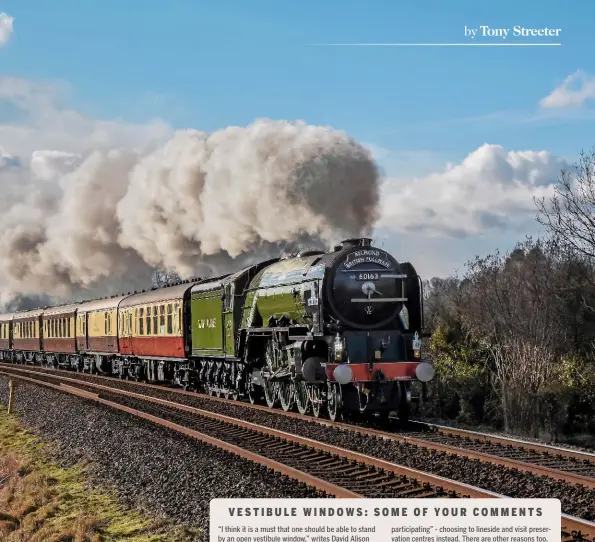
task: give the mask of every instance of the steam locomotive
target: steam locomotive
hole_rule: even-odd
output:
[[[397,413],[400,420],[407,420],[411,410],[413,381],[426,385],[434,376],[433,366],[420,358],[423,311],[421,281],[411,263],[399,263],[385,251],[372,246],[370,238],[346,239],[331,252],[311,251],[292,257],[269,260],[220,277],[187,281],[161,289],[43,309],[0,315],[0,359],[18,363],[30,363],[152,382],[164,382],[234,400],[247,397],[252,403],[263,401],[271,408],[278,406],[287,411],[295,408],[304,415],[310,412],[317,417],[327,414],[332,421],[351,415]]]

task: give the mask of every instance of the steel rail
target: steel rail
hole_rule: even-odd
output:
[[[417,479],[421,482],[428,483],[456,493],[462,496],[481,498],[510,498],[506,496],[404,467],[337,447],[330,446],[314,440],[231,418],[222,415],[173,402],[146,396],[87,382],[75,381],[78,385],[88,385],[97,389],[128,396],[135,396],[140,399],[194,413],[217,420],[228,421],[234,425],[261,430],[265,433],[298,443],[385,470]],[[360,495],[283,464],[228,443],[136,409],[101,398],[99,394],[80,389],[68,384],[57,385],[5,371],[0,369],[0,373],[6,376],[74,395],[130,414],[186,435],[264,466],[274,471],[311,486],[337,498],[362,498]],[[595,541],[595,523],[562,513],[561,522],[561,541],[566,542],[582,540],[587,541]],[[55,379],[67,379],[59,376]]]
[[[470,430],[435,424],[418,420],[414,422],[434,429],[439,432],[456,436],[472,438],[478,440],[510,446],[520,447],[541,453],[547,453],[551,455],[558,455],[579,460],[586,460],[595,463],[595,453],[591,453],[586,451],[575,450],[543,443],[537,443],[515,438],[474,431]]]
[[[175,431],[248,460],[261,465],[274,471],[315,488],[338,498],[360,498],[360,495],[288,466],[221,440],[147,413],[102,398],[97,394],[68,385],[58,385],[31,378],[4,372],[0,370],[1,374],[37,385],[43,386],[102,404],[111,408],[119,410]]]
[[[239,406],[265,412],[272,413],[295,419],[305,420],[335,429],[342,429],[364,435],[370,435],[387,440],[406,443],[435,451],[451,454],[525,472],[583,486],[590,489],[595,489],[595,478],[562,470],[535,464],[531,462],[508,458],[451,445],[432,442],[425,439],[407,435],[391,433],[371,428],[367,428],[356,425],[330,421],[311,417],[305,417],[297,413],[271,409],[265,406],[257,405],[247,405],[243,403],[232,403]],[[497,437],[490,441],[490,435],[463,430],[452,429],[452,434],[459,436],[469,434],[483,436],[482,440],[489,442],[497,442],[501,439],[503,444],[520,446],[526,442]],[[533,444],[526,449],[543,453],[551,453],[554,449],[560,456],[567,450],[544,445]],[[40,371],[17,367],[0,363],[1,367],[30,374],[46,374],[50,376],[54,374],[53,370]],[[190,408],[201,414],[211,412],[182,404],[158,399],[165,404],[184,409]],[[592,456],[595,463],[595,454],[569,450],[567,457],[582,459]],[[102,385],[68,376],[59,376],[65,380],[86,385],[93,387]],[[132,384],[168,392],[171,390],[158,385],[133,382]],[[200,398],[204,398],[225,404],[230,404],[230,400],[200,394]],[[195,393],[176,389],[176,393],[197,397]],[[113,378],[97,375],[92,375],[108,382],[113,382]],[[73,375],[67,371],[59,371],[64,375]],[[104,387],[112,392],[119,388]],[[133,392],[126,392],[134,396],[140,395]]]
[[[330,454],[398,475],[416,479],[422,483],[430,484],[466,497],[479,498],[494,498],[494,493],[459,482],[406,467],[377,458],[307,438],[220,414],[165,400],[97,384],[77,381],[80,385],[89,386],[95,389],[128,397],[180,410],[207,418],[224,422],[234,426],[253,430],[263,434]],[[68,380],[68,385],[51,385],[54,389],[63,390],[71,393],[77,387],[69,385],[73,380],[62,377],[52,377],[57,379]],[[0,368],[0,373],[34,383],[50,384],[35,379],[14,374]],[[106,404],[123,406],[116,403],[103,399],[98,395],[84,391],[85,397]]]

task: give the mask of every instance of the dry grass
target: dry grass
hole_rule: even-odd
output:
[[[6,409],[0,407],[0,541],[5,542],[100,542],[115,541],[144,542],[183,542],[193,539],[196,534],[163,521],[148,517],[140,512],[123,507],[111,493],[89,488],[85,480],[85,469],[83,465],[67,469],[59,467],[51,458],[50,447],[21,428],[15,419],[7,414]]]

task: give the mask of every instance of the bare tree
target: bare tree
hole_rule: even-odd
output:
[[[511,432],[530,433],[537,437],[542,428],[541,403],[540,398],[556,371],[556,359],[551,348],[547,345],[539,345],[528,342],[519,337],[509,337],[504,341],[492,344],[489,349],[492,355],[494,377],[492,381],[496,395],[500,397],[505,430]]]
[[[172,285],[177,283],[182,280],[180,276],[175,272],[168,270],[164,268],[159,268],[154,271],[152,279],[152,288],[160,288]]]
[[[579,163],[574,166],[575,174],[563,169],[553,196],[547,200],[544,198],[535,200],[538,210],[537,220],[540,224],[546,227],[551,237],[559,246],[567,251],[580,254],[589,259],[595,258],[595,149],[589,153],[581,153]]]
[[[461,318],[466,329],[477,339],[484,341],[491,354],[489,361],[494,392],[499,397],[505,429],[514,432],[537,432],[540,425],[540,397],[554,371],[556,358],[564,348],[566,328],[560,314],[560,302],[554,294],[557,277],[557,266],[540,243],[528,239],[505,257],[498,253],[482,258],[476,258],[469,266],[470,271],[463,282],[461,301]]]

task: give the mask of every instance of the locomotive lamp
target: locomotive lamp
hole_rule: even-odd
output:
[[[416,376],[421,383],[426,383],[432,380],[434,376],[435,372],[433,367],[430,363],[426,362],[421,362],[415,369]]]
[[[412,343],[413,354],[416,359],[420,359],[421,355],[421,340],[420,340],[418,332],[416,330]]]
[[[337,334],[335,338],[334,344],[334,348],[335,356],[336,361],[342,361],[344,352],[344,339],[343,339]]]
[[[353,380],[353,373],[351,368],[348,364],[339,365],[334,369],[333,374],[336,382],[341,385],[345,385],[349,383]]]

